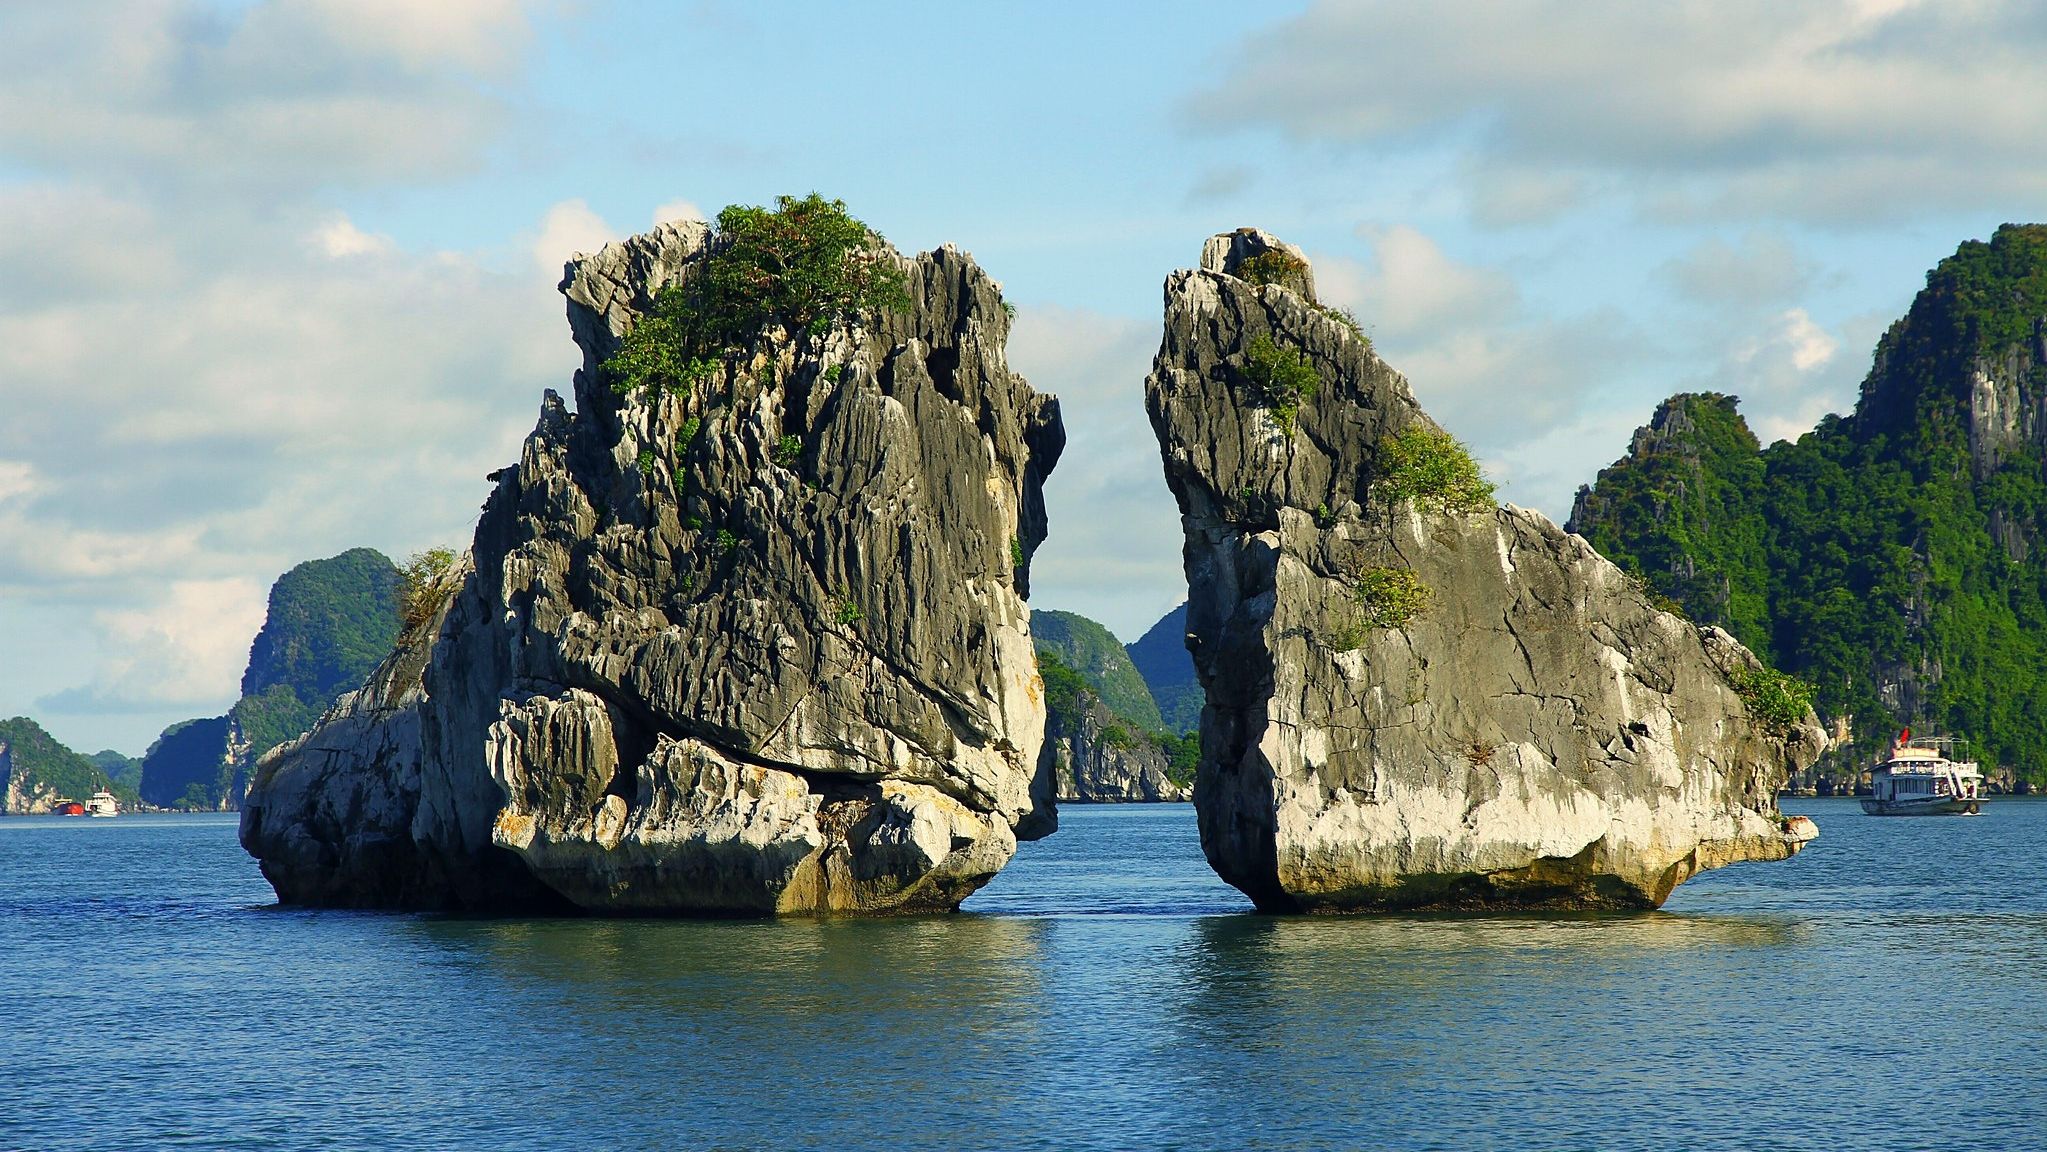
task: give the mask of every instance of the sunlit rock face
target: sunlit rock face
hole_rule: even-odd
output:
[[[562,287],[585,364],[575,378],[575,412],[550,392],[517,464],[500,472],[477,528],[467,571],[427,635],[411,637],[368,687],[263,766],[243,821],[243,840],[285,901],[376,906],[559,907],[626,913],[880,913],[953,909],[1008,861],[1018,841],[1053,829],[1052,780],[1038,769],[1045,718],[1025,603],[1030,555],[1046,533],[1041,487],[1064,445],[1057,405],[1006,367],[1008,320],[996,283],[952,247],[903,259],[911,303],[866,327],[841,325],[815,334],[765,333],[754,359],[692,394],[614,395],[598,369],[660,290],[700,270],[714,240],[703,224],[674,223],[571,263]]]
[[[1658,610],[1619,569],[1536,512],[1483,502],[1462,511],[1397,493],[1394,440],[1438,429],[1362,335],[1315,301],[1311,272],[1287,259],[1246,268],[1261,253],[1299,251],[1250,229],[1210,240],[1201,267],[1167,279],[1164,341],[1147,384],[1147,405],[1184,524],[1188,643],[1206,696],[1195,798],[1204,850],[1218,873],[1268,911],[1345,911],[1406,908],[1648,908],[1702,868],[1790,856],[1814,833],[1809,822],[1783,820],[1773,798],[1790,769],[1817,756],[1824,738],[1812,714],[1770,726],[1730,683],[1756,660],[1727,634]],[[1250,360],[1259,337],[1313,369],[1318,384],[1288,413],[1258,386]],[[1398,624],[1374,623],[1373,582],[1409,589],[1418,609]]]

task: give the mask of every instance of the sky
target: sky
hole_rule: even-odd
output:
[[[1010,364],[1062,402],[1070,444],[1047,488],[1052,534],[1034,562],[1034,605],[1083,612],[1130,641],[1184,597],[1178,521],[1141,405],[1167,273],[1195,262],[1206,235],[1256,224],[1306,248],[1324,297],[1350,307],[1429,412],[1472,446],[1507,500],[1557,518],[1667,394],[1705,389],[1732,393],[1766,442],[1851,407],[1875,341],[1940,258],[2007,221],[2040,219],[2047,188],[2047,9],[2016,3],[1817,2],[1175,3],[631,3],[602,0],[0,0],[0,716],[29,714],[74,748],[138,753],[171,721],[221,713],[234,701],[270,583],[295,563],[368,544],[392,556],[467,543],[492,470],[514,460],[548,386],[565,392],[577,359],[556,288],[564,260],[663,221],[815,190],[840,199],[905,252],[954,243],[975,255],[1019,308]]]

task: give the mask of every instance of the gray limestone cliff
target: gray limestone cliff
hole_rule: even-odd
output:
[[[1773,796],[1791,768],[1816,756],[1824,739],[1811,712],[1771,721],[1734,683],[1753,684],[1759,665],[1731,636],[1654,609],[1641,588],[1584,542],[1531,510],[1430,497],[1456,460],[1416,457],[1416,449],[1455,448],[1414,401],[1406,380],[1381,361],[1345,316],[1319,306],[1299,250],[1245,229],[1209,240],[1200,269],[1175,272],[1165,284],[1165,336],[1147,385],[1147,406],[1184,525],[1188,643],[1205,693],[1195,797],[1204,851],[1219,874],[1268,911],[1338,911],[1410,907],[1654,907],[1696,871],[1739,861],[1787,858],[1814,834],[1809,822],[1780,817]]]
[[[1046,533],[1041,487],[1065,442],[1057,407],[1006,367],[1008,322],[998,285],[952,247],[903,259],[910,305],[811,332],[762,331],[750,358],[692,393],[613,394],[599,368],[661,289],[700,272],[717,242],[704,224],[674,223],[571,263],[562,287],[585,363],[575,378],[575,412],[550,392],[517,464],[497,473],[466,566],[450,580],[437,618],[402,642],[361,691],[345,696],[314,729],[264,760],[245,805],[241,839],[286,903],[695,914],[887,912],[953,909],[1008,861],[1018,841],[1053,829],[1052,781],[1039,771],[1044,712],[1025,603],[1030,555]]]

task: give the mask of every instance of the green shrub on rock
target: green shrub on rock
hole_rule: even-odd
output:
[[[1414,424],[1382,444],[1380,458],[1380,483],[1386,495],[1396,502],[1412,498],[1423,510],[1460,513],[1488,511],[1494,508],[1494,490],[1464,445],[1446,432]]]
[[[1352,585],[1352,598],[1364,623],[1371,628],[1401,628],[1427,608],[1431,598],[1431,590],[1410,570],[1390,567],[1374,567],[1364,571]]]
[[[1737,667],[1728,676],[1730,684],[1750,711],[1767,730],[1780,735],[1789,733],[1802,723],[1811,709],[1815,691],[1814,686],[1793,676],[1765,667]]]
[[[434,548],[415,553],[407,559],[401,570],[401,626],[404,632],[410,633],[422,627],[434,617],[459,584],[455,577],[459,557],[451,549]]]
[[[842,200],[825,200],[814,192],[805,198],[778,197],[774,209],[733,204],[719,213],[708,258],[681,283],[663,289],[602,368],[613,390],[622,395],[647,387],[686,393],[721,367],[750,351],[761,335],[777,328],[791,334],[817,333],[837,318],[908,306],[905,275],[879,235],[848,213]]]
[[[1249,385],[1251,399],[1256,406],[1270,410],[1283,432],[1290,436],[1293,432],[1300,405],[1315,395],[1320,385],[1320,378],[1304,351],[1280,348],[1269,335],[1259,335],[1245,349],[1242,371]]]
[[[1289,285],[1290,281],[1298,281],[1309,270],[1306,262],[1284,249],[1273,248],[1242,260],[1238,268],[1238,275],[1243,279],[1261,287],[1272,284]]]

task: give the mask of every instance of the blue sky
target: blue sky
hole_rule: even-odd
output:
[[[563,258],[672,216],[814,190],[839,197],[906,251],[952,242],[974,253],[1021,309],[1011,363],[1064,402],[1072,443],[1048,489],[1053,536],[1038,558],[1036,604],[1095,615],[1129,640],[1181,598],[1178,526],[1140,405],[1166,272],[1191,262],[1208,233],[1255,223],[1307,247],[1326,296],[1352,307],[1431,413],[1471,443],[1512,501],[1564,518],[1574,489],[1619,454],[1660,397],[1688,388],[1734,391],[1765,438],[1796,434],[1852,401],[1874,340],[1940,257],[2007,220],[2034,219],[2047,184],[2046,18],[2019,4],[1376,3],[654,4],[501,0],[88,0],[0,6],[0,715],[31,714],[73,746],[140,751],[164,724],[229,706],[271,581],[294,562],[366,544],[394,555],[467,539],[490,471],[514,457],[546,386],[563,387],[576,360],[554,287]]]

